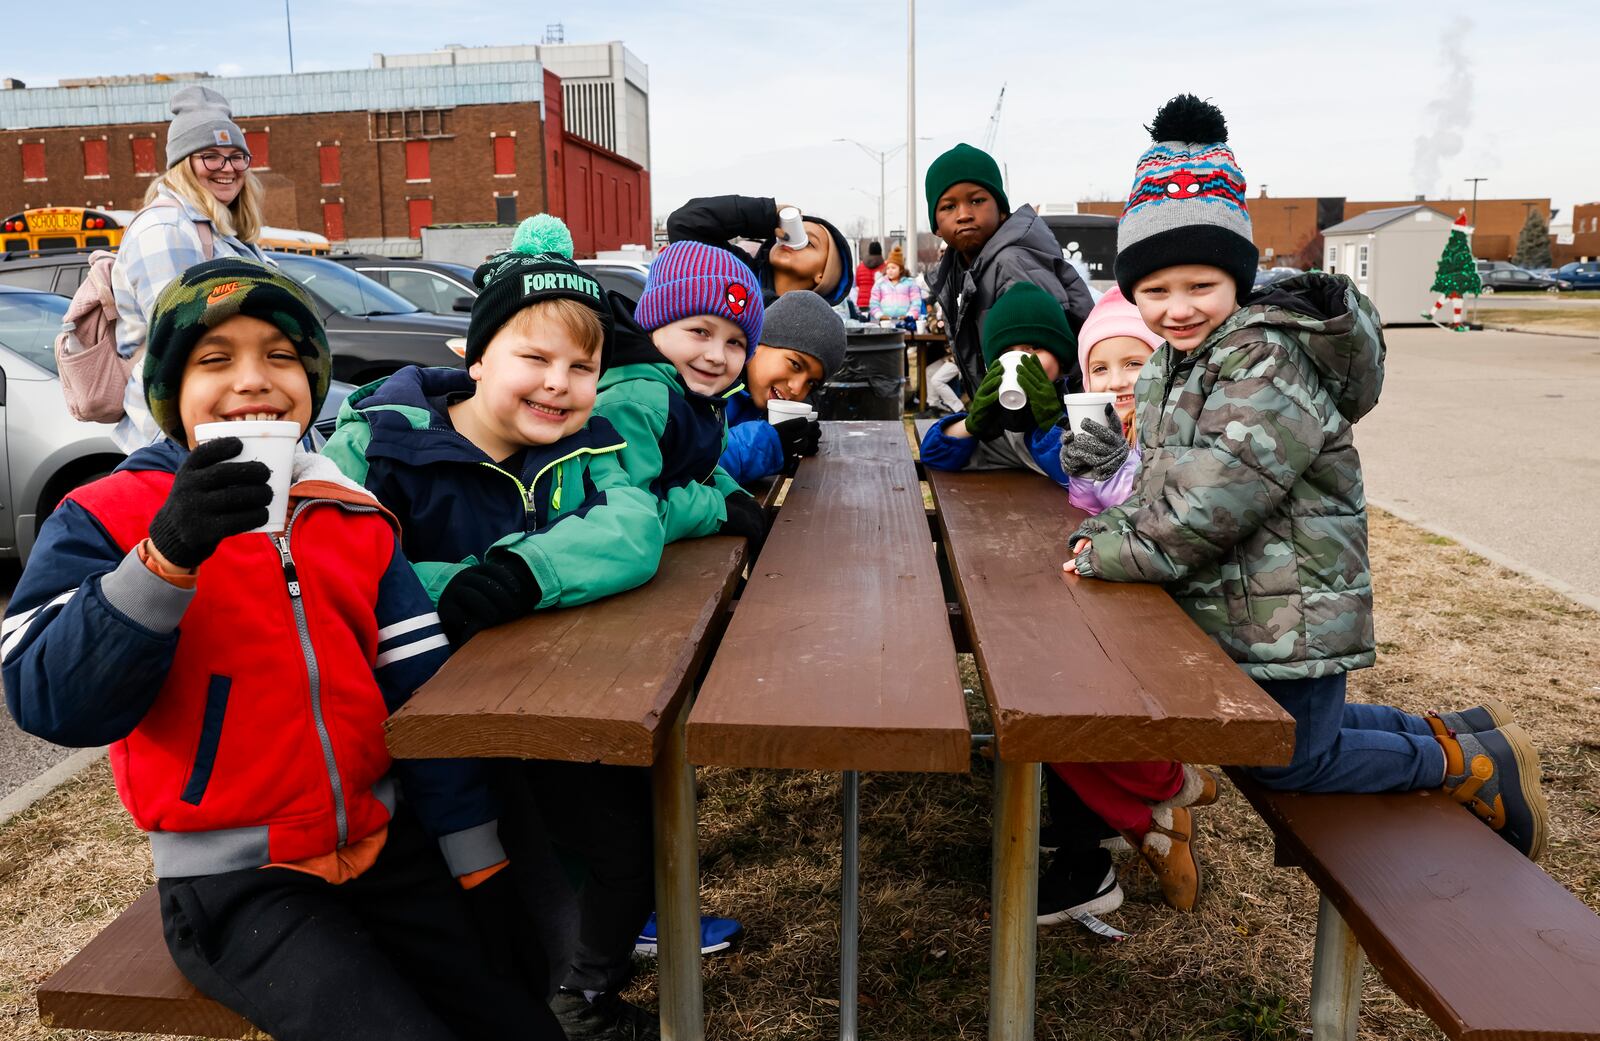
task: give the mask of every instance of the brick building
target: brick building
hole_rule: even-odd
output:
[[[1571,211],[1572,242],[1553,244],[1553,259],[1558,265],[1574,261],[1600,258],[1600,202],[1578,203]]]
[[[561,80],[536,60],[439,67],[404,67],[208,80],[229,99],[266,190],[266,220],[271,225],[319,232],[352,248],[404,253],[426,223],[511,222],[544,209],[570,219],[579,255],[650,240],[649,175],[643,166],[564,129]],[[89,205],[109,209],[137,209],[151,180],[165,169],[167,103],[177,84],[152,80],[145,83],[0,91],[0,215],[48,205]]]

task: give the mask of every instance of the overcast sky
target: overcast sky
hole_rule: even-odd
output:
[[[1226,5],[920,0],[917,5],[917,126],[919,175],[938,152],[960,140],[981,144],[1002,85],[1006,90],[994,151],[1006,166],[1013,203],[1124,197],[1152,115],[1164,98],[1187,90],[1213,99],[1225,112],[1252,195],[1341,195],[1357,200],[1471,192],[1463,178],[1484,176],[1483,197],[1550,197],[1559,208],[1600,199],[1599,4],[1584,0],[1439,4],[1392,0]],[[777,196],[845,223],[858,216],[876,223],[878,164],[839,136],[887,149],[905,140],[905,3],[807,0],[791,5],[705,0],[692,5],[638,0],[587,0],[569,5],[481,0],[290,0],[299,71],[367,67],[373,52],[539,42],[547,23],[562,22],[568,43],[620,39],[650,67],[654,209],[662,216],[691,195],[727,192]],[[78,32],[54,32],[35,14],[0,72],[42,87],[64,77],[198,69],[231,76],[289,71],[280,0],[231,4],[81,0],[65,5]],[[904,224],[906,167],[898,156],[887,163],[889,224]]]

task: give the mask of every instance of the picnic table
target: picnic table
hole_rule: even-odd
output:
[[[908,348],[915,352],[914,364],[916,373],[916,391],[919,410],[926,410],[930,407],[927,386],[927,368],[929,356],[937,349],[948,349],[948,342],[944,333],[906,333],[905,340]]]

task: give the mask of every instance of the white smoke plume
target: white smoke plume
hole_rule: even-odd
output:
[[[1472,121],[1473,74],[1465,43],[1473,24],[1470,18],[1459,15],[1450,22],[1439,43],[1445,80],[1439,96],[1427,104],[1424,111],[1425,132],[1416,138],[1413,166],[1414,191],[1422,195],[1432,195],[1439,181],[1441,162],[1461,154],[1464,144],[1464,135]]]

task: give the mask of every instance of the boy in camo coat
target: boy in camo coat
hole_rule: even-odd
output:
[[[1439,788],[1474,811],[1521,851],[1536,860],[1546,839],[1548,812],[1539,784],[1538,756],[1526,734],[1498,703],[1420,718],[1386,706],[1345,704],[1345,673],[1375,663],[1364,490],[1351,426],[1377,403],[1385,350],[1377,312],[1344,276],[1300,275],[1247,300],[1258,259],[1245,206],[1245,180],[1226,142],[1226,124],[1216,108],[1186,94],[1165,105],[1150,128],[1155,143],[1141,158],[1119,230],[1117,283],[1164,342],[1143,370],[1135,393],[1142,463],[1129,499],[1087,521],[1071,538],[1075,558],[1065,566],[1085,578],[1159,583],[1296,721],[1295,752],[1290,765],[1253,771],[1264,784],[1284,790],[1363,792]],[[1105,460],[1087,443],[1064,450],[1071,470],[1087,476],[1119,466],[1127,449]]]

